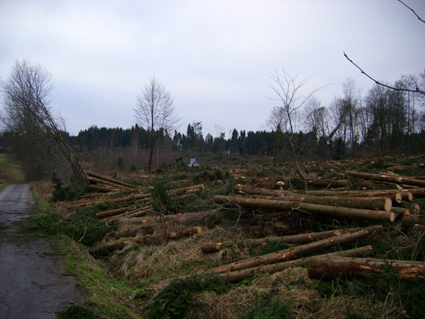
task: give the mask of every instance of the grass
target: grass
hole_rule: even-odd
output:
[[[83,246],[71,240],[66,236],[61,236],[60,241],[60,252],[65,256],[67,263],[67,269],[69,273],[76,276],[78,281],[78,287],[86,293],[85,304],[94,310],[95,314],[100,316],[114,319],[123,318],[143,318],[137,310],[139,306],[138,302],[132,300],[136,288],[125,281],[110,274],[102,262],[96,260],[88,254],[87,249]]]
[[[0,154],[0,190],[6,184],[15,181],[17,176],[20,175],[21,171],[18,165],[14,164],[11,160],[9,155],[5,154]]]

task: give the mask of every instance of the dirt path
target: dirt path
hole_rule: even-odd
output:
[[[21,219],[36,214],[33,203],[29,184],[12,184],[5,187],[0,193],[0,319],[39,319],[56,318],[56,313],[69,305],[76,304],[82,304],[82,297],[80,293],[75,287],[75,279],[65,273],[62,259],[54,252],[53,243],[32,233],[21,230],[15,222]]]

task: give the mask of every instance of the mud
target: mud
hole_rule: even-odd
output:
[[[66,273],[63,260],[57,253],[55,249],[55,243],[39,236],[31,232],[22,230],[19,226],[18,220],[37,214],[30,191],[30,184],[12,184],[6,186],[0,193],[0,319],[39,319],[56,318],[58,312],[71,305],[81,305],[83,301],[82,294],[75,287],[75,278]]]

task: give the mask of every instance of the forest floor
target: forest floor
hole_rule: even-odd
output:
[[[150,172],[142,171],[131,172],[117,169],[106,175],[110,178],[135,186],[138,195],[150,194],[152,200],[148,203],[133,200],[139,211],[136,219],[129,220],[129,211],[120,219],[118,215],[111,219],[101,219],[95,215],[121,209],[125,206],[114,202],[120,195],[119,191],[80,207],[75,206],[78,201],[74,195],[63,201],[51,201],[58,195],[52,183],[34,183],[34,192],[39,200],[40,216],[28,221],[28,227],[55,238],[62,238],[62,251],[68,261],[68,271],[77,277],[78,284],[85,293],[85,307],[103,318],[370,318],[424,318],[425,310],[419,306],[425,295],[425,284],[421,276],[405,281],[389,264],[365,278],[354,278],[347,273],[325,280],[312,277],[306,264],[300,264],[278,271],[258,270],[256,274],[234,282],[223,280],[224,276],[216,276],[209,270],[292,248],[277,244],[264,244],[255,248],[247,244],[249,240],[382,225],[383,231],[347,244],[328,247],[319,253],[324,254],[371,245],[374,251],[363,256],[389,260],[400,260],[424,263],[424,227],[406,227],[398,217],[394,220],[368,220],[339,215],[328,216],[318,215],[302,209],[281,209],[217,203],[216,196],[235,196],[235,185],[291,192],[302,191],[303,183],[294,173],[293,163],[266,157],[208,155],[200,158],[200,167],[189,169],[178,164]],[[364,190],[392,190],[422,187],[350,176],[346,171],[354,171],[425,180],[424,156],[388,157],[381,158],[334,161],[304,161],[302,166],[309,182],[309,190],[359,191]],[[212,253],[204,253],[201,248],[205,244],[231,241],[236,243]],[[420,209],[414,214],[425,215],[425,199],[416,195],[407,205]],[[166,221],[169,216],[195,216],[190,223]],[[166,196],[197,185],[203,186],[180,197]],[[118,234],[138,227],[139,231],[126,237],[114,238]],[[344,181],[345,186],[333,187],[330,181]],[[101,185],[100,179],[93,179],[94,183]],[[96,171],[93,162],[89,170]],[[321,184],[317,180],[329,181]]]

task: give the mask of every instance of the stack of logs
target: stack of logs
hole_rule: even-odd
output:
[[[73,210],[89,206],[99,205],[103,203],[118,204],[120,207],[116,209],[103,211],[96,214],[97,218],[109,225],[118,221],[121,225],[131,226],[126,229],[110,233],[105,236],[105,240],[118,240],[125,237],[135,237],[139,234],[144,235],[137,237],[136,242],[141,243],[151,243],[162,239],[151,236],[155,228],[161,227],[164,232],[162,237],[165,239],[174,239],[183,236],[190,236],[198,233],[202,233],[202,228],[198,226],[194,227],[192,225],[198,225],[207,217],[215,211],[212,211],[180,215],[164,215],[154,211],[151,204],[152,199],[150,194],[130,184],[91,172],[86,172],[88,180],[90,181],[90,189],[95,192],[83,195],[80,200],[71,203],[67,205],[68,210]],[[93,256],[104,256],[116,250],[124,247],[129,241],[122,241],[109,244],[103,244],[88,250]],[[204,185],[200,184],[192,186],[171,190],[167,192],[170,199],[183,199],[188,197],[198,190],[204,189]],[[181,229],[175,226],[192,226],[189,228]]]
[[[368,236],[372,233],[383,231],[382,224],[361,229],[350,229],[298,235],[247,240],[243,242],[213,242],[202,245],[201,250],[205,253],[212,253],[241,244],[253,247],[278,242],[301,245],[262,256],[247,259],[207,271],[224,277],[230,282],[236,282],[263,273],[273,273],[287,268],[304,264],[308,266],[308,273],[311,278],[328,279],[343,274],[356,277],[367,277],[374,273],[382,272],[382,265],[388,265],[404,279],[425,279],[425,262],[421,261],[387,260],[368,258],[358,258],[366,254],[373,254],[373,248],[369,246],[334,253],[301,258],[305,255],[318,252],[322,249],[341,244]],[[372,221],[392,223],[397,222],[403,227],[409,227],[423,229],[425,224],[425,216],[420,214],[420,208],[418,204],[411,203],[413,196],[425,196],[425,188],[413,188],[389,190],[363,191],[338,191],[334,190],[310,191],[305,194],[244,186],[239,184],[235,186],[236,196],[215,196],[214,201],[219,204],[232,204],[244,207],[269,209],[289,212],[295,209],[315,214],[337,217],[347,217]],[[425,181],[416,179],[353,172],[349,171],[347,175],[375,180],[419,187],[425,187]]]

